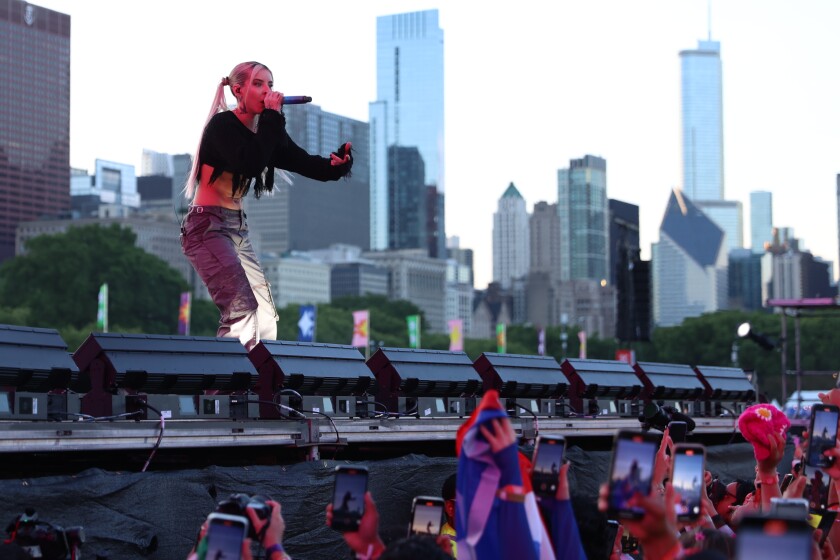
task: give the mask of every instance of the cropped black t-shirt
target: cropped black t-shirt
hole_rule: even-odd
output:
[[[215,181],[224,171],[233,174],[233,196],[237,197],[246,195],[253,178],[255,195],[259,197],[263,192],[272,190],[274,185],[274,168],[284,169],[319,181],[338,180],[350,171],[350,163],[333,167],[329,158],[309,154],[291,140],[285,128],[285,116],[276,111],[267,109],[261,114],[256,134],[243,124],[233,111],[223,111],[213,116],[205,128],[199,153],[199,170],[202,164],[210,165],[214,169],[209,182]]]

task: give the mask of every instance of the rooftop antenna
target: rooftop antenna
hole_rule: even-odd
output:
[[[707,0],[707,10],[708,32],[708,40],[711,41],[712,39],[711,13],[711,0]]]

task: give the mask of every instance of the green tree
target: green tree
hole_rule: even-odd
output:
[[[109,330],[116,332],[140,332],[172,335],[177,329],[179,295],[188,285],[177,272],[160,259],[135,246],[136,235],[130,229],[124,229],[115,224],[106,228],[96,225],[71,228],[65,233],[34,238],[27,243],[27,254],[7,261],[0,268],[0,303],[28,310],[28,326],[49,328],[70,327],[77,329],[87,328],[96,318],[98,293],[101,283],[109,284]]]

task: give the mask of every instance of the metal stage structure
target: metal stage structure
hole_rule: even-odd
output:
[[[619,429],[641,429],[640,414],[650,402],[695,419],[697,437],[734,433],[737,416],[756,399],[753,388],[743,371],[738,368],[570,359],[559,363],[552,357],[484,353],[473,362],[464,352],[381,348],[368,359],[353,346],[263,340],[248,354],[236,339],[222,338],[92,333],[72,355],[56,330],[0,325],[0,455],[9,454],[229,447],[271,447],[317,459],[321,450],[396,443],[422,450],[422,442],[455,442],[457,431],[488,389],[498,391],[517,433],[526,440],[538,434],[560,434],[570,438],[610,438]]]

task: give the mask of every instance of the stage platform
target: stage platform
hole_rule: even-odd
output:
[[[424,442],[454,441],[464,418],[392,418],[362,419],[316,417],[297,420],[222,420],[212,419],[166,420],[160,449],[180,449],[218,447],[253,447],[268,446],[307,449],[317,458],[318,447],[326,447],[401,443],[408,444],[416,443],[420,450]],[[152,448],[160,436],[161,422],[152,419],[137,421],[124,420],[95,422],[83,421],[0,421],[0,454],[36,452],[140,450]],[[518,436],[530,440],[538,433],[563,435],[569,438],[611,438],[618,429],[640,430],[641,424],[636,418],[599,416],[566,418],[559,417],[545,418],[519,417],[511,419]],[[729,416],[713,418],[695,418],[694,439],[733,433],[736,418]]]

